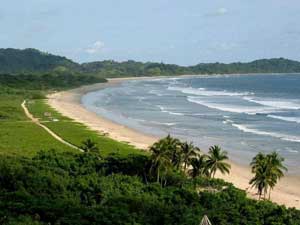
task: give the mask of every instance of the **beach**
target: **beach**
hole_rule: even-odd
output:
[[[91,129],[102,133],[106,133],[109,137],[119,141],[126,142],[141,149],[147,150],[148,147],[161,137],[158,137],[144,134],[138,131],[116,123],[102,117],[93,112],[87,110],[81,103],[81,97],[86,93],[114,86],[120,84],[122,81],[130,79],[150,79],[148,78],[127,78],[123,79],[110,79],[108,83],[103,83],[85,86],[68,91],[59,92],[48,95],[48,104],[64,115],[73,119],[76,121],[84,124]],[[273,191],[271,195],[272,201],[277,203],[286,205],[288,207],[293,207],[300,208],[300,194],[299,189],[300,185],[300,181],[299,177],[289,175],[282,179]],[[217,174],[217,177],[221,178],[229,182],[231,182],[237,187],[246,191],[250,197],[257,198],[256,192],[254,189],[250,189],[248,183],[252,176],[248,167],[244,165],[241,165],[236,162],[230,162],[232,166],[230,175],[225,175]]]

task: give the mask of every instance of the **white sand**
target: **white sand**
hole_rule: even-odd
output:
[[[143,134],[139,132],[101,117],[95,113],[89,111],[82,106],[80,101],[82,95],[88,92],[97,90],[115,85],[116,85],[124,80],[133,79],[138,79],[136,78],[126,78],[124,79],[110,79],[108,83],[91,85],[67,91],[55,93],[48,96],[48,102],[51,106],[64,115],[86,125],[91,129],[99,132],[106,133],[115,140],[127,142],[137,147],[137,148],[146,149],[159,138]],[[282,179],[273,191],[271,195],[272,201],[277,203],[286,205],[288,207],[295,207],[300,209],[300,178],[295,176],[287,176]],[[249,188],[249,181],[252,176],[248,167],[239,165],[237,163],[231,162],[232,167],[230,175],[223,175],[217,174],[217,177],[221,178],[229,182],[231,182],[237,187],[247,191],[250,197],[257,198],[255,190]],[[138,78],[142,80],[146,78]]]

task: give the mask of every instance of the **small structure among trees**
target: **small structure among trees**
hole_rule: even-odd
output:
[[[212,225],[210,221],[206,215],[204,215],[203,219],[201,221],[200,225]]]

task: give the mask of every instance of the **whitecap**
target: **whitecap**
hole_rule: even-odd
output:
[[[185,94],[189,94],[205,96],[238,96],[253,95],[253,93],[247,92],[237,92],[219,91],[214,91],[206,90],[205,88],[201,88],[183,87],[170,86],[169,85],[168,90],[177,91],[179,91]]]
[[[234,122],[231,120],[227,119],[222,122],[225,124],[232,124]]]
[[[222,111],[236,113],[245,113],[250,115],[254,115],[259,113],[264,114],[275,112],[277,112],[277,110],[269,107],[264,107],[246,106],[238,105],[222,104],[214,103],[202,100],[196,97],[192,96],[188,96],[187,99],[190,102],[198,104],[205,106],[209,108],[216,109]]]
[[[296,150],[288,149],[290,150],[287,150],[291,153],[300,153]]]
[[[260,100],[249,97],[244,97],[243,99],[248,101],[254,103],[270,107],[278,108],[283,109],[290,109],[295,110],[300,109],[300,104],[293,100],[280,100],[270,99]]]
[[[275,119],[283,120],[284,121],[293,122],[300,123],[300,118],[298,117],[288,117],[280,116],[272,115],[268,115],[267,117]]]
[[[176,123],[172,122],[174,123],[170,122],[163,122],[153,121],[149,121],[150,123],[160,125],[170,126],[174,126],[178,123]]]
[[[251,133],[259,135],[268,136],[281,139],[282,140],[293,142],[300,142],[300,137],[296,136],[292,136],[284,134],[274,132],[270,132],[259,130],[254,128],[250,128],[245,125],[237,124],[232,123],[231,125],[242,131],[246,133]]]
[[[158,105],[160,106],[156,106],[160,109],[161,112],[167,113],[171,115],[184,116],[185,114],[178,112],[173,112],[166,109],[162,106]]]
[[[147,93],[158,96],[160,97],[164,95],[160,93],[155,90],[151,90]]]

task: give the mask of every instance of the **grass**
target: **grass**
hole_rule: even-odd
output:
[[[98,132],[90,130],[84,125],[76,122],[62,115],[52,108],[43,100],[36,100],[30,101],[27,105],[29,110],[35,117],[40,118],[40,121],[61,137],[67,141],[79,147],[81,146],[83,141],[87,139],[91,139],[96,143],[99,148],[102,155],[105,156],[111,153],[118,153],[121,155],[125,156],[129,154],[147,154],[145,151],[139,150],[130,145],[126,143],[116,141]]]
[[[45,150],[56,149],[64,151],[74,151],[73,149],[61,143],[53,138],[45,131],[40,127],[32,123],[25,115],[21,106],[23,100],[21,96],[17,95],[0,95],[0,154],[17,155],[28,156],[30,157],[40,150]]]
[[[48,134],[45,130],[30,121],[25,115],[21,106],[24,97],[20,95],[7,94],[9,95],[0,94],[0,154],[17,155],[33,157],[39,150],[46,150],[55,149],[63,151],[77,151],[61,143]],[[35,117],[39,118],[41,122],[65,140],[79,147],[81,146],[83,141],[89,138],[97,144],[103,156],[105,156],[111,153],[118,153],[121,155],[125,156],[129,154],[148,154],[145,152],[137,149],[126,143],[116,141],[100,133],[91,130],[82,124],[76,122],[69,118],[63,116],[58,112],[53,109],[43,100],[30,100],[27,104],[28,109]]]

